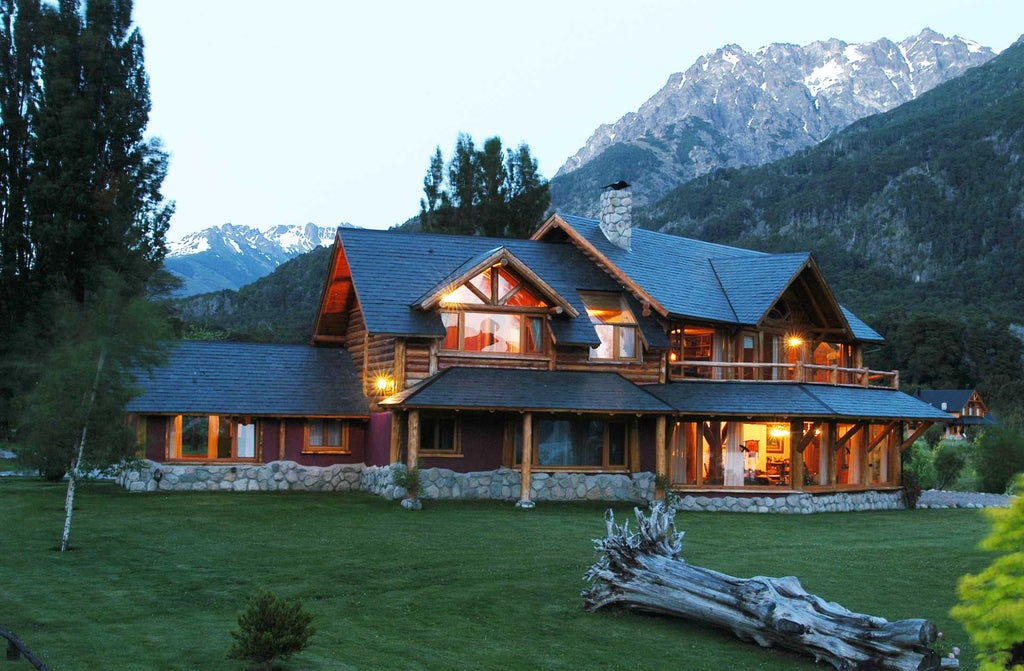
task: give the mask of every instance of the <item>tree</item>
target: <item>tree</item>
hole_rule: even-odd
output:
[[[424,182],[424,197],[420,202],[420,229],[429,232],[497,237],[527,237],[539,224],[550,202],[548,182],[541,176],[526,144],[520,144],[516,151],[503,149],[500,137],[488,138],[481,149],[477,149],[471,137],[461,133],[457,140],[453,156],[446,169],[439,146],[432,157]]]
[[[124,422],[124,407],[134,391],[133,372],[150,367],[163,360],[163,344],[169,337],[169,325],[159,306],[130,291],[118,277],[108,273],[103,287],[81,304],[58,294],[54,311],[64,327],[59,339],[39,362],[36,386],[25,396],[17,447],[19,460],[54,479],[69,475],[61,550],[69,549],[75,492],[78,481],[90,472],[119,466],[132,457],[136,449],[135,437]]]
[[[984,510],[992,522],[992,532],[982,543],[982,548],[1005,553],[979,574],[963,576],[959,584],[960,601],[951,612],[964,626],[977,648],[980,671],[1021,671],[1024,667],[1024,497],[1017,496],[1008,509],[992,508]],[[1018,480],[1018,488],[1024,487],[1024,476]]]
[[[131,0],[61,0],[55,5],[32,0],[0,0],[0,42],[5,48],[0,56],[0,269],[0,405],[0,432],[25,402],[17,397],[35,386],[38,369],[25,363],[46,358],[48,346],[58,347],[63,329],[50,306],[64,301],[56,295],[65,291],[83,312],[90,309],[110,274],[117,275],[124,291],[141,296],[148,280],[161,264],[166,251],[165,236],[174,204],[164,203],[160,190],[167,168],[167,158],[158,141],[144,138],[150,105],[141,34],[131,26]]]

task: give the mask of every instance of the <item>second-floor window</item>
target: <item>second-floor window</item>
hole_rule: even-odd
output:
[[[442,300],[442,320],[447,332],[441,348],[451,351],[493,353],[516,355],[542,354],[545,350],[545,319],[547,306],[514,274],[499,265],[486,270],[453,290]]]
[[[600,345],[590,348],[590,360],[617,360],[634,361],[639,359],[641,350],[636,320],[621,295],[608,293],[581,293],[580,296],[586,306],[587,312],[600,340]]]

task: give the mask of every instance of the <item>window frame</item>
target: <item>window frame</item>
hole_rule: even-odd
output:
[[[635,438],[631,423],[628,418],[612,415],[585,415],[581,416],[556,414],[549,417],[533,417],[533,422],[531,454],[533,458],[531,462],[532,470],[607,473],[622,473],[630,471],[630,464],[633,452],[637,447],[634,443]],[[540,444],[540,428],[539,423],[545,421],[572,423],[582,421],[602,423],[602,463],[598,465],[570,464],[542,464],[538,461]],[[513,420],[510,433],[512,460],[512,468],[522,468],[522,423]],[[621,431],[622,449],[622,463],[611,463],[612,434],[613,430]]]
[[[548,304],[519,275],[500,265],[488,268],[453,289],[450,294],[470,295],[472,301],[442,301],[440,313],[446,334],[440,343],[440,351],[447,355],[496,356],[521,358],[540,357],[548,355],[550,339],[547,326]],[[518,342],[514,343],[515,351],[495,351],[487,349],[490,345],[479,348],[466,348],[467,334],[467,316],[480,316],[479,323],[483,324],[486,319],[493,317],[492,321],[514,319],[518,328]],[[526,293],[536,305],[520,305],[515,303],[516,297],[522,297]],[[503,340],[498,334],[497,340]]]
[[[220,415],[190,414],[183,413],[169,416],[166,431],[166,457],[168,461],[185,462],[215,462],[224,463],[239,462],[254,463],[259,461],[261,449],[260,440],[261,432],[256,421],[251,418],[235,415]],[[206,427],[207,449],[205,456],[196,454],[183,455],[182,450],[182,437],[185,417],[200,418],[206,417]],[[238,426],[253,426],[252,456],[239,456],[239,435]],[[229,427],[228,436],[230,440],[230,456],[224,457],[219,456],[219,443],[222,423],[227,423]]]
[[[461,442],[461,417],[457,414],[431,413],[421,413],[419,419],[419,441],[418,452],[420,456],[441,457],[462,457]],[[444,449],[437,447],[442,444],[441,432],[446,424],[451,424],[451,448]],[[433,447],[425,447],[427,440],[427,429],[429,425],[431,435],[428,443]]]
[[[312,417],[307,419],[303,426],[303,445],[302,454],[351,454],[351,448],[349,430],[351,425],[346,419],[335,417]],[[312,425],[316,423],[323,423],[324,427],[320,432],[324,438],[328,435],[326,428],[327,422],[338,423],[340,444],[336,445],[332,444],[315,445],[311,443]]]
[[[623,294],[608,292],[592,292],[580,291],[579,295],[585,306],[587,314],[601,342],[600,346],[588,348],[588,360],[598,362],[619,362],[630,363],[642,361],[643,344],[637,320]],[[618,303],[619,314],[625,315],[631,322],[606,322],[597,312],[609,310],[614,302]],[[629,356],[622,355],[623,334],[628,331],[631,335],[633,342],[633,354]],[[596,355],[607,345],[611,356],[600,356]],[[610,343],[602,335],[604,329],[611,333]]]

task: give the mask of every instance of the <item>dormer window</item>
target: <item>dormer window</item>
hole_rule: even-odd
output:
[[[634,361],[640,359],[640,346],[636,319],[620,294],[588,292],[579,294],[586,306],[588,315],[601,341],[599,345],[590,349],[590,360],[615,360]]]
[[[441,348],[451,351],[493,353],[516,355],[542,354],[545,350],[544,323],[548,305],[536,296],[514,273],[501,266],[495,266],[485,270],[449,292],[441,301],[442,319],[447,333]]]

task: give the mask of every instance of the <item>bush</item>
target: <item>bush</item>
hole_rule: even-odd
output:
[[[975,443],[975,465],[981,481],[981,487],[983,491],[997,493],[1005,492],[1016,474],[1024,473],[1024,437],[1019,430],[1004,426],[993,426],[986,429]]]
[[[911,473],[915,476],[915,484],[923,489],[934,489],[936,484],[936,470],[934,462],[933,452],[926,441],[919,439],[905,453],[903,468],[904,477]],[[906,485],[906,476],[903,483]]]
[[[979,671],[1024,671],[1024,498],[1017,497],[1009,508],[990,508],[985,511],[993,523],[992,533],[981,543],[984,549],[1006,552],[978,575],[968,575],[961,578],[959,585],[960,602],[950,613],[962,623],[978,649]],[[1024,477],[1017,479],[1017,488],[1024,487]]]
[[[936,476],[935,489],[949,490],[958,479],[960,474],[967,462],[970,450],[970,444],[966,441],[941,441],[934,451],[934,468]]]
[[[228,652],[228,658],[252,661],[258,664],[263,664],[266,671],[270,671],[275,659],[285,659],[307,647],[315,630],[311,626],[312,616],[304,612],[300,601],[284,600],[269,592],[264,591],[253,597],[247,611],[238,617],[239,631],[232,631],[231,636],[236,640]]]
[[[418,497],[422,482],[422,475],[421,470],[417,465],[411,468],[403,464],[396,464],[392,466],[391,477],[392,484],[398,487],[406,490],[407,497],[412,498]]]
[[[915,509],[920,498],[922,491],[917,474],[912,471],[904,470],[902,476],[901,483],[903,487],[903,502],[907,509]]]

